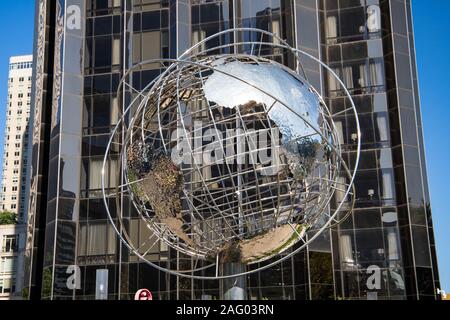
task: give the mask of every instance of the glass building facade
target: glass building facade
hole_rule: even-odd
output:
[[[151,290],[155,299],[222,299],[223,281],[192,280],[168,275],[141,262],[121,244],[108,222],[101,192],[101,167],[110,132],[118,120],[123,104],[116,96],[118,84],[123,74],[133,65],[152,58],[176,58],[193,44],[220,31],[235,27],[254,27],[275,33],[294,47],[301,49],[324,61],[341,77],[353,96],[358,111],[362,134],[361,160],[356,180],[356,201],[354,213],[341,224],[325,232],[302,252],[272,268],[247,277],[247,297],[254,299],[436,299],[439,282],[426,170],[414,45],[414,35],[410,0],[106,0],[36,0],[35,55],[33,94],[33,154],[28,226],[26,287],[23,295],[33,299],[95,299],[98,269],[107,274],[106,299],[132,299],[139,287]],[[356,129],[352,125],[349,102],[339,84],[325,74],[319,65],[304,60],[304,68],[310,82],[325,98],[331,111],[340,115],[336,122],[346,161],[354,167],[356,155]],[[147,253],[147,259],[172,268],[193,262],[161,243]],[[130,201],[125,200],[119,210],[130,219],[128,229],[137,242],[149,236]],[[133,72],[130,79],[134,88],[140,89],[161,73],[160,64],[154,64]],[[107,169],[109,188],[119,185],[114,173],[121,168],[113,152]],[[269,51],[268,56],[290,67],[295,62],[288,56]],[[204,45],[212,47],[229,43],[230,39],[225,36]]]

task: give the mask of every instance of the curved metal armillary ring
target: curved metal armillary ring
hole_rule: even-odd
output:
[[[290,47],[286,42],[270,32],[253,28],[237,28],[223,31],[204,39],[189,49],[177,59],[155,59],[144,61],[127,70],[120,82],[117,92],[118,101],[125,100],[122,96],[123,90],[128,89],[135,90],[138,94],[126,107],[124,101],[123,112],[112,132],[105,153],[101,175],[102,193],[109,220],[122,243],[133,253],[149,265],[159,270],[173,275],[195,279],[214,280],[232,278],[246,275],[267,269],[291,257],[303,249],[314,240],[325,230],[345,220],[353,209],[355,198],[354,181],[359,162],[361,145],[361,136],[359,123],[355,105],[348,90],[342,81],[331,68],[315,57],[301,50]],[[187,65],[213,69],[215,71],[231,77],[234,76],[211,66],[206,66],[199,61],[201,57],[205,57],[210,51],[228,48],[236,48],[243,45],[251,46],[250,56],[261,51],[262,46],[287,50],[297,58],[296,71],[302,71],[303,78],[307,79],[301,63],[301,57],[305,57],[317,63],[334,77],[345,93],[350,102],[351,107],[345,110],[354,116],[357,138],[357,154],[354,168],[352,172],[343,160],[341,154],[341,143],[337,143],[337,147],[333,150],[339,159],[348,183],[342,184],[346,188],[340,190],[343,194],[336,209],[327,211],[326,216],[328,222],[313,229],[313,235],[307,237],[307,242],[302,238],[303,243],[288,253],[281,255],[274,261],[245,272],[229,275],[218,275],[218,262],[201,267],[195,267],[189,270],[174,270],[162,267],[149,260],[145,257],[148,251],[142,254],[133,244],[126,228],[123,224],[120,208],[116,213],[110,208],[108,199],[114,195],[119,209],[122,199],[122,195],[126,193],[133,199],[133,193],[128,191],[130,186],[129,180],[123,183],[123,178],[118,171],[121,183],[116,189],[115,194],[107,193],[106,170],[112,149],[118,146],[125,146],[133,136],[124,128],[133,127],[138,118],[134,115],[145,114],[150,95],[158,88],[165,75],[176,69]],[[140,91],[134,89],[126,81],[133,71],[143,66],[157,63],[166,68],[160,76],[149,83]],[[236,39],[240,33],[250,32],[262,35],[260,41],[240,41],[198,51],[207,42],[226,33],[233,33]],[[147,211],[132,201],[137,211],[145,213],[140,215],[148,228],[152,229],[148,222],[149,217]],[[338,219],[341,210],[349,196],[351,196],[351,202],[344,218]],[[216,267],[216,276],[211,276],[198,275],[194,273]],[[122,170],[126,170],[125,152],[124,147],[120,147],[120,158]],[[263,42],[263,36],[270,36],[277,43]],[[187,246],[184,251],[181,246],[179,251],[188,255],[192,254]],[[343,111],[332,115],[326,107],[330,119],[336,116],[341,115]],[[129,113],[141,98],[133,116]],[[332,198],[331,195],[322,207],[328,207]],[[153,242],[158,243],[157,239],[166,242],[165,237],[159,237]],[[336,130],[333,120],[331,121],[332,129]],[[118,134],[120,142],[114,141]],[[119,225],[114,221],[116,215]],[[338,189],[335,183],[333,191]],[[165,231],[161,230],[160,234],[164,235]],[[143,134],[143,123],[141,123],[142,133]],[[259,260],[260,264],[265,260]],[[336,136],[337,142],[340,137]]]

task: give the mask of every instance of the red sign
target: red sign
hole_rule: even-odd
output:
[[[135,295],[134,300],[153,300],[152,295],[150,291],[146,289],[141,289],[137,291]]]

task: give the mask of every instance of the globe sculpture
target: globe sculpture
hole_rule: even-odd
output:
[[[162,74],[140,91],[133,89],[123,115],[113,132],[106,152],[103,170],[102,186],[105,203],[111,221],[120,238],[130,250],[150,264],[167,272],[187,277],[200,278],[195,272],[202,269],[173,270],[159,266],[148,260],[123,227],[123,217],[120,210],[113,212],[109,200],[113,194],[107,191],[105,173],[111,153],[120,153],[121,170],[116,173],[121,184],[114,192],[118,205],[124,195],[129,197],[139,216],[151,232],[153,241],[162,241],[173,249],[194,259],[206,262],[206,268],[231,263],[259,266],[243,273],[250,273],[269,267],[302,249],[328,227],[339,222],[339,212],[347,197],[352,197],[353,174],[341,156],[341,143],[332,114],[321,96],[300,71],[290,69],[261,54],[255,54],[254,43],[250,42],[252,48],[212,54],[212,49],[201,51],[202,43],[197,44],[178,59],[153,60],[140,64],[160,62]],[[234,29],[223,32],[252,32],[276,39],[269,45],[286,50],[298,58],[302,52],[292,48],[272,34],[258,29]],[[330,205],[337,190],[345,195],[336,206]],[[122,88],[133,87],[126,82],[127,74],[122,81]],[[236,276],[216,274],[214,278]],[[349,112],[356,113],[353,102]],[[359,157],[359,130],[357,136]]]

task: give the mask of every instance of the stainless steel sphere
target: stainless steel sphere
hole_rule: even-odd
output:
[[[194,257],[229,262],[255,263],[268,259],[286,250],[302,239],[307,231],[322,217],[334,192],[341,161],[338,153],[339,145],[332,118],[323,100],[307,81],[291,70],[273,61],[250,55],[218,55],[192,61],[180,61],[154,83],[134,117],[127,131],[123,150],[126,174],[126,185],[139,212],[153,233],[173,248]]]

